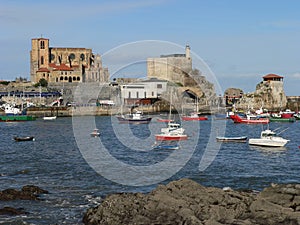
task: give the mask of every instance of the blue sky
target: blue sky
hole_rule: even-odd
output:
[[[42,1],[34,0],[0,0],[0,44],[1,50],[0,79],[13,80],[17,76],[29,77],[30,69],[29,63],[30,57],[31,39],[42,36],[50,39],[50,47],[79,47],[92,48],[95,53],[103,54],[103,61],[110,71],[114,71],[114,66],[124,65],[132,60],[138,61],[150,56],[173,53],[184,53],[184,47],[188,42],[193,53],[205,61],[214,74],[222,89],[233,87],[241,88],[246,92],[252,92],[265,74],[272,73],[283,75],[286,95],[300,95],[299,85],[300,77],[300,16],[299,12],[300,2],[296,0],[283,1],[259,0],[246,1],[238,0],[200,0],[196,1],[164,0],[140,1],[142,0],[121,1],[63,0]],[[152,47],[147,41],[144,47],[139,46],[145,40],[156,40],[156,45]],[[132,66],[128,70],[133,73],[142,73],[138,67]],[[110,60],[114,54],[116,60]],[[133,52],[128,46],[134,47]]]

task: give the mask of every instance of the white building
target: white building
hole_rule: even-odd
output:
[[[155,100],[161,96],[161,94],[167,90],[167,81],[165,80],[160,80],[156,78],[150,78],[150,79],[143,81],[140,82],[121,85],[121,95],[122,99],[125,104],[150,104]]]

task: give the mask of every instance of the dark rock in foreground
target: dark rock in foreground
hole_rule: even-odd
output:
[[[17,209],[10,207],[3,207],[5,208],[1,208],[0,211],[0,215],[7,215],[12,216],[24,214],[26,214],[28,213],[22,210],[24,209]]]
[[[84,225],[94,225],[137,224],[142,225],[159,224],[212,225],[225,224],[248,225],[253,224],[270,225],[285,224],[293,225],[300,224],[300,184],[274,185],[265,189],[259,194],[229,190],[223,190],[218,188],[208,187],[204,187],[194,181],[187,179],[180,179],[182,180],[172,182],[166,185],[161,185],[149,194],[133,193],[114,194],[105,198],[101,205],[90,209],[85,214],[83,219]]]
[[[46,194],[49,192],[33,185],[26,185],[28,186],[24,186],[21,191],[14,189],[6,189],[2,191],[0,191],[0,201],[21,200],[39,200],[38,195],[42,194]]]

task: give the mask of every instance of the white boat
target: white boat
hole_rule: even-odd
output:
[[[172,122],[168,122],[168,124],[167,128],[161,128],[161,133],[155,135],[155,139],[158,141],[174,141],[187,140],[188,138],[189,137],[185,134],[184,133],[185,129],[181,127],[182,126],[178,123]],[[172,95],[170,99],[169,119],[170,121],[171,115],[172,99]]]
[[[279,136],[273,131],[272,131],[269,129],[262,131],[261,134],[260,138],[253,138],[249,139],[249,144],[252,145],[264,146],[271,147],[282,147],[286,145],[289,140],[283,138]]]
[[[44,115],[43,120],[48,121],[54,120],[58,117],[54,116],[45,116]]]
[[[243,136],[231,137],[218,136],[217,138],[216,136],[216,140],[219,142],[246,142],[247,140],[247,136]]]
[[[89,134],[93,137],[99,137],[100,135],[100,133],[98,129],[94,129],[93,132],[92,132]]]
[[[170,141],[187,140],[188,136],[185,134],[184,133],[184,128],[182,128],[180,124],[172,122],[169,122],[167,128],[161,128],[161,134],[156,134],[155,136],[156,140],[163,141]]]

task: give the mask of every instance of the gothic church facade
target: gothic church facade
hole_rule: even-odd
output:
[[[34,38],[31,40],[30,63],[30,78],[31,82],[36,83],[42,78],[46,79],[49,83],[65,83],[94,82],[105,83],[109,82],[109,74],[108,69],[102,66],[102,60],[100,54],[93,54],[92,49],[82,48],[52,47],[49,46],[49,39],[45,38]]]

